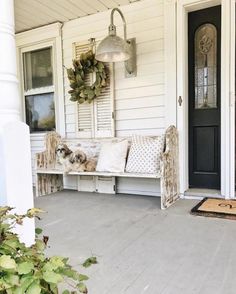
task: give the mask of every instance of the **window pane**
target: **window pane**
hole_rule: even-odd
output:
[[[53,93],[48,93],[44,94],[27,96],[25,97],[26,103],[26,122],[29,126],[31,132],[38,131],[49,131],[55,129],[55,113],[54,104]]]
[[[52,64],[52,48],[44,48],[46,49],[42,49],[25,53],[24,53],[23,57],[24,67],[24,77],[25,91],[32,89],[49,86],[53,85]]]
[[[217,81],[217,31],[215,26],[211,24],[204,24],[199,27],[196,31],[195,36],[195,97],[195,108],[217,108],[217,93],[216,89]]]

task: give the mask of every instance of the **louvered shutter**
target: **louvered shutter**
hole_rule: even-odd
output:
[[[77,129],[78,137],[83,138],[97,138],[114,137],[114,76],[113,65],[107,64],[106,65],[109,72],[109,83],[106,88],[102,91],[101,95],[97,98],[90,104],[86,103],[80,104],[77,105]],[[81,53],[87,52],[90,48],[90,43],[75,43],[74,48],[74,58],[79,59]],[[90,85],[93,81],[93,75],[88,75],[86,78],[86,82]]]
[[[94,101],[94,107],[96,115],[94,118],[95,128],[94,133],[95,131],[95,136],[96,138],[107,137],[114,137],[114,80],[113,65],[107,64],[106,65],[107,69],[109,72],[109,83],[98,98]]]
[[[77,136],[80,138],[93,138],[94,136],[94,121],[93,104],[85,103],[81,104],[77,103]],[[87,52],[90,48],[89,43],[75,43],[74,46],[74,59],[80,60],[79,59],[80,55],[83,53]],[[88,74],[85,79],[86,83],[86,84],[90,85],[92,82],[92,75]]]

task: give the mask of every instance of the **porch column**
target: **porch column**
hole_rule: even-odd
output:
[[[30,137],[28,126],[21,121],[21,102],[17,77],[16,58],[15,32],[14,25],[14,0],[0,0],[0,206],[8,205],[16,208],[16,213],[25,213],[27,209],[32,208],[33,204],[32,178],[31,169]],[[17,229],[22,241],[29,245],[34,242],[34,220],[26,220],[21,228],[20,225]]]

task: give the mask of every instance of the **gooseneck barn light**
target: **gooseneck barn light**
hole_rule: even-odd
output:
[[[135,38],[127,40],[127,34],[126,21],[123,14],[120,9],[114,8],[111,12],[111,22],[109,26],[109,35],[104,39],[99,44],[97,49],[95,58],[100,61],[105,62],[118,62],[125,61],[126,75],[128,77],[132,76],[136,76],[136,47]],[[114,24],[114,14],[116,10],[121,16],[123,22],[124,32],[124,39],[116,35],[116,27]]]

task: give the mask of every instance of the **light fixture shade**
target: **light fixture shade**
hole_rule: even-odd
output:
[[[110,35],[101,41],[101,42],[98,46],[97,51],[96,49],[96,54],[95,58],[100,61],[105,62],[119,62],[128,60],[131,56],[129,46],[127,42],[123,39],[118,36],[114,35]]]

